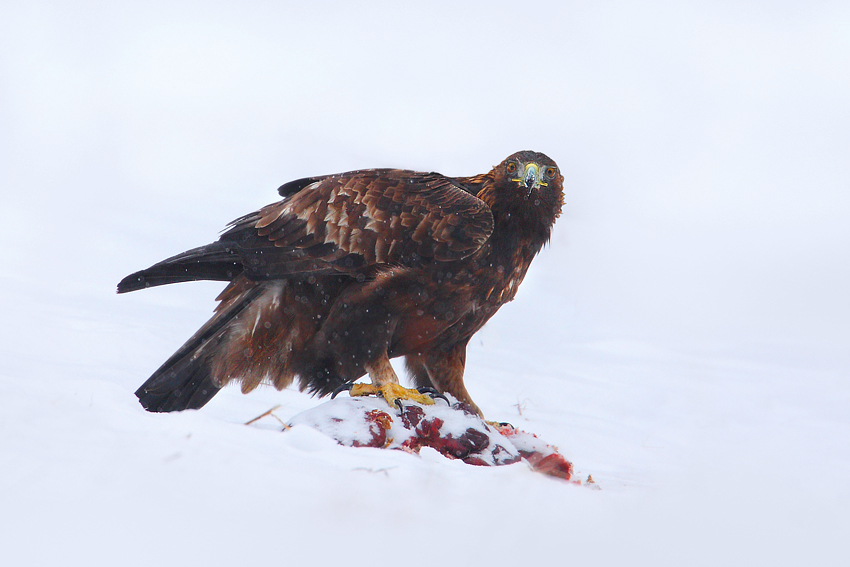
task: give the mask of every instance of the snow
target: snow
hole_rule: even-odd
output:
[[[5,565],[239,565],[304,563],[515,564],[541,561],[606,565],[847,565],[850,453],[850,162],[850,9],[843,3],[691,2],[384,4],[71,3],[9,0],[0,6],[0,218],[3,333],[0,349],[0,561]],[[534,473],[525,464],[476,468],[424,448],[420,454],[341,446],[309,427],[244,426],[271,408],[284,421],[322,402],[295,391],[225,389],[203,410],[155,416],[142,410],[132,393],[209,315],[221,283],[184,284],[115,296],[115,284],[125,275],[214,238],[229,221],[273,201],[278,185],[300,177],[367,167],[401,167],[459,175],[478,174],[520,148],[543,151],[558,162],[566,178],[566,206],[551,240],[516,295],[471,342],[466,387],[489,419],[508,421],[558,446],[583,480],[590,473],[601,489],[593,491]]]

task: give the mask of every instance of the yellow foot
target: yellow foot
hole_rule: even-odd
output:
[[[431,397],[425,394],[421,394],[417,390],[405,388],[395,383],[388,383],[382,386],[376,386],[372,384],[358,383],[354,383],[350,389],[349,396],[382,395],[390,406],[395,406],[397,400],[404,399],[410,400],[425,405],[433,405],[434,401]]]

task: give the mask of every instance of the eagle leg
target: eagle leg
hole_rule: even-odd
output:
[[[364,368],[368,373],[373,385],[382,386],[389,384],[399,385],[399,380],[389,360],[388,353],[384,352],[375,360],[364,364]]]
[[[479,416],[483,416],[482,412],[472,400],[463,383],[466,353],[466,342],[461,342],[447,349],[440,349],[420,354],[416,357],[408,357],[408,367],[413,373],[417,384],[422,385],[426,378],[438,391],[450,393],[460,401],[469,405]]]

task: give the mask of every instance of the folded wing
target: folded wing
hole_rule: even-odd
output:
[[[462,183],[439,174],[385,169],[357,171],[344,174],[293,181],[283,186],[280,191],[286,198],[232,222],[217,242],[185,252],[125,278],[118,286],[119,293],[170,283],[197,280],[230,280],[241,273],[254,280],[274,279],[296,274],[353,274],[376,264],[419,265],[424,262],[459,260],[477,251],[491,235],[494,219],[487,205],[468,191]]]

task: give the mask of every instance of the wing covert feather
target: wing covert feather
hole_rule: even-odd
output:
[[[452,261],[468,257],[485,243],[493,230],[493,215],[485,203],[445,176],[404,170],[367,170],[319,178],[285,199],[233,221],[221,239],[236,242],[248,274],[257,279],[277,277],[294,273],[335,273],[356,271],[373,264],[393,264],[410,265],[425,261]]]

